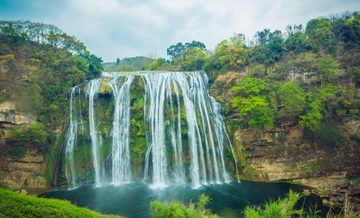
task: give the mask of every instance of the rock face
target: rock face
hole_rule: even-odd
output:
[[[16,105],[14,102],[6,101],[2,103],[0,103],[0,125],[1,123],[20,124],[29,124],[35,121],[35,117],[30,114],[18,113],[20,112],[16,111]]]
[[[38,154],[38,151],[34,150],[28,150],[24,158],[17,160],[12,160],[11,158],[7,158],[0,162],[0,184],[7,187],[16,189],[23,188],[33,189],[42,188],[46,188],[47,186],[45,176],[46,165],[45,164],[43,155]]]
[[[38,149],[28,149],[24,157],[20,159],[12,159],[6,151],[5,136],[8,129],[14,125],[28,125],[34,122],[36,118],[33,115],[24,113],[18,112],[16,108],[16,104],[12,102],[7,101],[0,104],[0,149],[1,147],[0,156],[0,184],[3,186],[16,189],[23,188],[34,189],[47,187],[45,176],[46,166],[44,159],[44,155],[39,153]]]
[[[349,182],[349,179],[356,178],[360,175],[360,159],[359,161],[360,148],[351,143],[337,147],[325,146],[314,147],[303,135],[302,129],[298,127],[294,127],[286,129],[279,129],[268,131],[238,130],[234,133],[237,154],[241,153],[244,155],[238,155],[241,159],[242,176],[244,180],[259,181],[290,181],[310,187],[312,193],[316,194],[324,198],[324,203],[329,205],[342,207],[347,197],[351,195],[351,199],[355,205],[360,205],[360,202],[355,202],[360,197],[360,193],[356,193],[360,185],[360,181]],[[359,131],[359,125],[351,123],[348,126],[346,123],[343,129],[349,129],[352,134]]]
[[[347,199],[351,199],[354,205],[360,205],[360,194],[355,194],[360,187],[360,121],[343,121],[340,128],[342,140],[330,144],[317,146],[313,138],[307,138],[302,128],[293,120],[281,120],[281,124],[275,129],[268,131],[257,131],[249,129],[240,129],[242,125],[240,120],[238,120],[239,115],[231,109],[230,101],[234,98],[234,94],[231,89],[239,79],[244,78],[249,75],[248,72],[229,72],[222,75],[218,76],[210,88],[210,93],[218,102],[222,103],[224,113],[228,121],[228,125],[233,129],[232,135],[235,152],[239,165],[240,173],[239,177],[243,180],[268,182],[271,181],[285,181],[298,183],[309,187],[309,191],[323,197],[325,203],[329,205],[343,207]],[[308,82],[316,73],[297,65],[288,75],[287,81],[300,81]],[[335,137],[330,137],[325,134],[321,137],[330,139],[322,141],[330,142]]]

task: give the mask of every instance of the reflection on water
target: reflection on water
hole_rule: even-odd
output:
[[[241,216],[241,211],[248,205],[259,205],[270,199],[284,198],[291,188],[294,192],[302,192],[302,187],[288,184],[278,183],[269,183],[247,182],[244,181],[240,183],[236,182],[204,186],[197,189],[192,189],[191,186],[184,185],[180,186],[172,186],[162,189],[151,189],[146,184],[140,183],[132,183],[119,186],[107,186],[103,187],[85,186],[71,190],[60,190],[43,194],[40,197],[64,199],[68,200],[79,206],[84,207],[107,214],[117,214],[126,217],[143,218],[150,217],[150,201],[155,200],[163,201],[161,202],[176,200],[184,202],[196,202],[200,194],[204,193],[212,198],[208,206],[215,213],[223,217],[237,217]],[[322,206],[321,199],[314,197],[307,197],[304,199],[300,199],[298,203],[300,207],[304,205],[306,207],[316,205],[318,210],[320,209],[326,214],[327,208]]]

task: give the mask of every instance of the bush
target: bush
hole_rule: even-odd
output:
[[[262,206],[256,207],[246,207],[243,213],[245,218],[271,218],[275,217],[280,218],[289,218],[295,215],[302,216],[303,214],[303,209],[298,210],[294,209],[294,207],[296,203],[299,199],[300,198],[300,194],[294,192],[290,190],[290,191],[286,198],[276,201],[271,201],[266,203]]]
[[[162,203],[158,201],[152,201],[151,204],[151,213],[153,218],[194,218],[208,217],[209,218],[213,217],[214,218],[218,217],[218,216],[211,213],[210,210],[206,209],[205,207],[210,201],[210,197],[204,194],[199,195],[199,201],[195,204],[190,202],[190,203],[186,205],[183,203],[176,201],[174,201],[170,203]]]
[[[10,149],[9,151],[11,156],[19,159],[23,157],[26,153],[27,148],[31,148],[38,149],[42,152],[47,152],[49,144],[48,140],[48,135],[43,124],[35,122],[29,126],[20,125],[16,125],[11,128],[6,134],[6,141]]]

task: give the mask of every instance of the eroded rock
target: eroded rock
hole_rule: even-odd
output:
[[[17,160],[12,160],[2,161],[2,165],[0,169],[0,184],[7,187],[16,189],[21,188],[46,188],[47,186],[45,177],[46,165],[44,160],[44,156],[36,151],[36,149],[29,149],[26,153],[24,158]]]

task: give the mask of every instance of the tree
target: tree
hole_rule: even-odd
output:
[[[303,28],[301,24],[299,25],[289,26],[288,25],[286,29],[287,33],[287,37],[284,43],[285,49],[288,51],[294,52],[295,54],[299,54],[299,53],[307,50],[306,36]]]
[[[293,82],[288,82],[284,84],[283,84],[279,90],[278,89],[277,94],[279,101],[279,102],[282,107],[279,112],[279,116],[281,117],[294,118],[301,115],[303,113],[303,109],[305,105],[305,93],[301,87],[295,83]]]
[[[191,48],[196,48],[200,49],[204,51],[206,51],[206,47],[205,44],[201,43],[203,42],[197,41],[193,41],[190,43],[185,43],[184,48],[185,46],[185,50],[187,50]]]
[[[316,134],[320,128],[321,122],[324,116],[327,112],[326,107],[326,102],[330,101],[335,95],[334,94],[334,86],[330,84],[323,84],[318,90],[315,96],[310,96],[310,102],[308,106],[308,110],[306,114],[302,116],[300,116],[300,120],[299,124],[309,129],[312,133]]]
[[[268,65],[280,60],[283,51],[284,41],[281,31],[277,30],[273,31],[275,32],[270,32],[270,29],[265,29],[262,31],[258,31],[255,35],[255,39],[257,43],[257,45],[251,49],[249,56],[249,61],[252,63],[258,63]]]
[[[334,36],[330,20],[325,18],[319,18],[317,19],[313,19],[308,22],[306,27],[306,31],[305,32],[308,37],[309,44],[313,50],[317,52],[322,51],[329,52],[332,48],[332,44]]]
[[[264,81],[260,79],[250,78],[250,77],[240,81],[237,85],[232,88],[236,96],[231,101],[232,105],[236,110],[239,114],[240,118],[252,128],[255,129],[271,129],[274,125],[274,113],[271,109],[270,105],[266,97],[267,90],[266,89],[266,85]]]
[[[166,60],[163,58],[159,58],[157,59],[152,62],[151,62],[149,66],[150,70],[155,70],[165,65],[166,64]]]
[[[191,47],[185,52],[184,57],[185,57],[183,62],[181,62],[181,69],[184,70],[190,71],[201,70],[201,69],[204,64],[206,55],[204,51],[202,49],[195,47]]]
[[[240,34],[236,34],[226,40],[224,40],[217,44],[214,55],[207,60],[205,64],[205,70],[209,71],[214,70],[218,70],[222,69],[229,70],[234,70],[239,71],[245,66],[247,54],[247,48],[245,44],[244,35]]]
[[[355,47],[358,47],[360,43],[360,14],[359,12],[349,13],[351,12],[346,13],[345,11],[342,16],[336,19],[332,22],[332,30],[334,34],[336,40],[343,41],[344,45],[347,49],[351,49]]]
[[[251,110],[250,115],[249,126],[254,129],[270,129],[274,127],[274,119],[275,119],[273,111],[270,108],[268,103],[267,103],[263,105],[265,106],[255,107]]]
[[[257,31],[254,37],[256,41],[257,45],[267,45],[269,43],[270,35],[270,29],[265,29],[262,31]]]
[[[169,59],[173,62],[181,58],[182,55],[185,50],[185,46],[180,42],[175,45],[171,45],[167,50],[167,55],[171,58]]]
[[[202,42],[196,41],[192,41],[191,43],[187,42],[188,43],[183,44],[180,42],[175,45],[171,45],[167,50],[167,54],[170,58],[171,62],[175,62],[179,61],[184,60],[186,51],[187,51],[191,48],[197,48],[203,51],[206,51],[206,47]]]
[[[101,76],[101,72],[103,71],[102,61],[103,62],[101,58],[98,57],[93,54],[92,54],[86,59],[88,60],[89,72],[90,70],[89,74],[88,79],[92,79]]]

